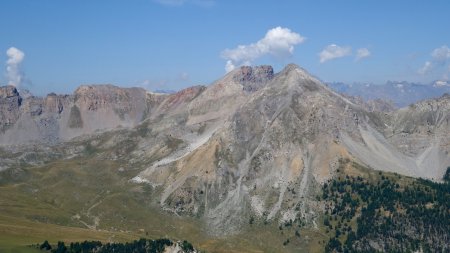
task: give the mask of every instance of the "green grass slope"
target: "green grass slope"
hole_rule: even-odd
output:
[[[166,238],[189,241],[198,249],[208,252],[322,252],[326,250],[338,252],[346,250],[361,251],[373,249],[359,246],[372,241],[378,243],[387,238],[392,244],[373,247],[378,250],[395,249],[399,244],[394,237],[383,237],[392,234],[410,241],[411,250],[417,248],[416,237],[389,225],[389,220],[382,217],[390,217],[394,220],[408,210],[423,213],[428,210],[435,211],[436,217],[448,217],[450,199],[449,195],[438,195],[435,183],[371,170],[349,161],[342,161],[335,178],[327,184],[314,200],[318,211],[322,212],[322,219],[318,220],[315,227],[306,227],[302,220],[297,220],[284,224],[278,224],[277,220],[268,222],[257,218],[251,218],[239,234],[219,238],[208,235],[201,217],[182,217],[162,211],[158,205],[158,190],[144,184],[137,185],[128,181],[139,173],[124,160],[103,159],[93,151],[72,159],[61,159],[38,166],[25,166],[0,172],[0,252],[36,252],[36,250],[27,246],[48,240],[53,244],[60,240],[67,243],[88,240],[99,240],[105,242],[125,242],[145,237],[151,239]],[[403,191],[408,188],[421,195],[424,200],[417,205],[401,203],[402,198],[398,198],[393,202],[388,198],[362,198],[367,192],[359,188],[352,191],[353,179],[361,180],[367,187],[368,192]],[[386,230],[385,233],[375,233],[371,230],[362,235],[361,224]],[[376,205],[375,212],[366,212],[369,205]],[[434,227],[428,220],[423,220],[424,227]],[[363,222],[372,220],[378,221],[371,225]],[[348,240],[353,234],[357,235],[354,239]],[[443,243],[439,236],[435,241]],[[444,231],[449,225],[443,224]],[[449,233],[439,233],[445,237]],[[368,217],[361,219],[363,213]]]
[[[163,212],[157,205],[158,199],[152,197],[157,193],[149,186],[130,183],[129,179],[134,177],[139,171],[118,169],[126,167],[123,161],[102,160],[90,154],[73,160],[58,160],[39,167],[30,167],[18,170],[13,179],[8,172],[2,172],[0,184],[0,246],[1,252],[30,252],[34,250],[24,246],[49,240],[52,244],[58,241],[72,242],[88,240],[113,241],[123,242],[141,238],[169,238],[173,240],[187,240],[194,244],[196,248],[210,252],[297,252],[300,248],[306,252],[320,234],[316,231],[305,229],[301,237],[295,236],[296,229],[287,228],[280,230],[276,221],[269,223],[257,219],[240,234],[221,238],[210,237],[203,229],[202,219],[195,217],[181,217]],[[287,238],[291,238],[289,244],[283,245]]]

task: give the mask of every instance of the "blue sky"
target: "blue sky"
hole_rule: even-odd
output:
[[[422,82],[448,78],[450,74],[450,1],[300,1],[168,0],[72,0],[1,0],[0,5],[0,85],[11,83],[29,89],[35,94],[42,95],[52,91],[59,93],[71,93],[79,84],[110,83],[122,86],[141,86],[151,89],[178,89],[195,84],[208,84],[225,74],[225,64],[231,59],[233,67],[242,64],[271,64],[278,71],[286,64],[292,62],[298,64],[325,81],[362,82],[384,83],[388,80],[402,80]],[[268,32],[278,27],[278,35],[272,36]],[[356,61],[359,49],[362,57]]]

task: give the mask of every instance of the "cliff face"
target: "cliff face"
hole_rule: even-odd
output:
[[[12,86],[5,86],[0,88],[0,132],[3,132],[16,123],[20,115],[20,108],[22,101],[22,99],[19,94],[16,88]]]
[[[270,66],[263,65],[265,66],[248,67],[250,66],[243,66],[233,73],[233,80],[237,83],[242,83],[244,91],[249,92],[254,92],[262,88],[267,82],[271,80],[274,76],[273,68]]]
[[[93,86],[80,86],[74,93],[73,98],[73,102],[68,109],[68,114],[66,114],[67,120],[62,122],[63,129],[62,130],[63,135],[70,137],[82,134],[91,133],[97,130],[104,129],[111,129],[119,126],[124,127],[131,127],[136,125],[144,119],[151,109],[151,103],[147,100],[149,96],[145,90],[140,88],[121,88],[110,85],[97,85]]]
[[[71,95],[57,95],[52,93],[43,98],[31,96],[23,99],[13,86],[0,87],[0,119],[2,132],[0,136],[0,144],[7,145],[23,144],[31,141],[53,143],[66,140],[80,135],[92,133],[99,130],[106,130],[118,127],[131,127],[136,125],[148,116],[152,110],[166,95],[151,94],[140,88],[121,88],[110,85],[95,85],[91,86],[81,86]]]

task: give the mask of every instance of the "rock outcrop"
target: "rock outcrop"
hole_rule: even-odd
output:
[[[244,66],[239,68],[232,73],[233,79],[234,81],[243,85],[244,91],[249,92],[254,92],[262,88],[267,82],[271,80],[274,76],[273,68],[270,66],[265,65],[259,66],[254,67]]]
[[[20,107],[22,103],[22,99],[19,94],[17,90],[14,86],[5,86],[0,88],[0,134],[16,123],[20,115]]]

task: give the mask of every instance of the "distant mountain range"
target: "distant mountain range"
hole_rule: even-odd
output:
[[[366,100],[382,99],[386,100],[390,100],[398,107],[403,107],[424,99],[440,97],[445,93],[450,93],[450,82],[438,80],[429,84],[425,84],[411,83],[404,81],[401,82],[389,81],[386,84],[380,85],[365,83],[358,83],[350,84],[339,82],[335,82],[327,83],[328,86],[340,93],[352,96],[359,96]]]

